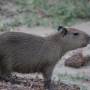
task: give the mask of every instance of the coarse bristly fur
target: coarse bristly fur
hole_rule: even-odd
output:
[[[11,72],[16,71],[14,72],[27,73],[31,73],[38,72],[42,73],[45,79],[46,80],[48,81],[49,79],[49,81],[48,85],[46,81],[45,85],[46,87],[50,89],[48,90],[53,90],[50,88],[51,86],[50,82],[51,78],[52,72],[56,63],[57,63],[63,54],[68,51],[71,50],[82,47],[86,46],[88,44],[89,36],[83,32],[72,28],[67,28],[66,31],[62,30],[52,35],[46,37],[42,37],[29,34],[28,34],[21,32],[6,32],[0,35],[0,76],[4,78],[6,78]]]

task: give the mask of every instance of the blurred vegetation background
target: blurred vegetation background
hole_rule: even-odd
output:
[[[70,26],[76,23],[79,23],[83,21],[89,21],[90,19],[90,0],[0,0],[0,30],[4,30],[20,26],[24,26],[24,25],[28,27],[42,26],[49,27],[47,26],[54,27],[58,27],[56,26],[61,25]]]

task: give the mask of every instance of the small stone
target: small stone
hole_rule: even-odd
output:
[[[67,66],[75,68],[80,68],[80,67],[85,65],[86,63],[86,61],[82,54],[83,53],[77,53],[75,54],[69,58],[65,60],[64,64],[66,65],[64,66]]]

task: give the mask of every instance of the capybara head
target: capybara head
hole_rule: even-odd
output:
[[[88,44],[90,40],[90,36],[86,34],[86,33],[81,31],[77,29],[71,28],[65,28],[61,26],[60,27],[59,25],[58,30],[61,34],[59,35],[62,35],[61,40],[64,44],[63,47],[64,45],[65,50],[69,50],[72,49],[70,50],[74,49],[86,46]]]

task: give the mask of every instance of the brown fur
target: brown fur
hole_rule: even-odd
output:
[[[76,30],[68,29],[68,32],[65,36],[64,33],[60,31],[53,35],[51,35],[47,37],[42,37],[28,34],[21,32],[7,32],[0,35],[0,70],[1,76],[6,76],[10,74],[10,73],[14,71],[22,73],[37,72],[41,72],[46,80],[50,80],[51,78],[52,72],[56,63],[58,62],[60,58],[66,51],[82,47],[87,45],[88,43],[88,35],[83,32]],[[78,33],[78,35],[74,35],[74,33]]]

